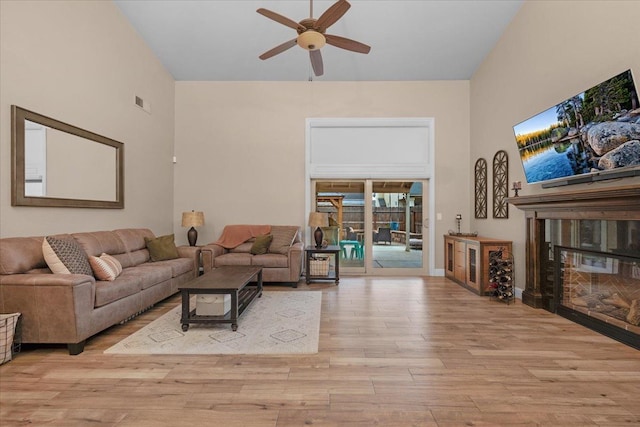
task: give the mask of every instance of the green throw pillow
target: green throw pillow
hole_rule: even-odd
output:
[[[152,239],[145,237],[145,242],[150,254],[151,261],[160,261],[178,258],[179,256],[174,240],[174,234],[169,234],[171,235],[162,236]]]
[[[273,236],[269,234],[270,235],[265,235],[257,236],[249,252],[254,255],[266,254],[267,253],[273,238]]]

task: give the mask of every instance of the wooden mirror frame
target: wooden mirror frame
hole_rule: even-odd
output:
[[[12,105],[12,183],[11,202],[12,206],[67,207],[124,209],[124,144],[108,138],[16,106]],[[26,196],[25,191],[25,119],[84,139],[116,148],[116,195],[115,200],[95,200],[38,196]]]

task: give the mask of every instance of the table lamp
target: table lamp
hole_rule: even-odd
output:
[[[197,239],[197,230],[194,228],[197,226],[202,226],[204,223],[204,216],[203,212],[199,211],[195,211],[191,211],[182,213],[182,227],[190,227],[187,234],[188,240],[190,246],[195,246]]]
[[[323,232],[320,227],[328,227],[328,214],[319,212],[310,212],[309,217],[308,225],[311,227],[316,227],[314,234],[314,239],[316,244],[316,248],[321,248],[323,240]]]

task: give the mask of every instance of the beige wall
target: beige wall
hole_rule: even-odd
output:
[[[17,236],[146,226],[158,234],[173,232],[173,165],[174,81],[113,3],[106,1],[2,1],[0,5],[0,236]],[[10,207],[10,140],[10,108],[13,104],[123,142],[125,149],[125,210]],[[152,115],[147,114],[134,105],[135,94],[151,103]]]
[[[463,214],[463,229],[514,241],[517,263],[517,285],[524,288],[524,216],[511,206],[509,220],[473,220],[473,165],[479,156],[490,161],[497,150],[506,149],[510,157],[509,180],[525,181],[513,138],[512,126],[564,99],[629,68],[640,81],[640,45],[636,44],[640,2],[528,1],[470,81],[384,82],[175,82],[111,2],[85,1],[32,2],[28,1],[0,1],[0,236],[15,236],[147,225],[159,234],[176,230],[178,243],[186,242],[186,230],[179,227],[180,212],[193,209],[205,211],[206,223],[200,230],[199,244],[217,239],[224,225],[234,223],[305,224],[304,176],[305,119],[311,117],[435,117],[436,210],[444,218],[436,223],[436,268],[444,266],[440,236],[455,227],[455,213]],[[10,207],[10,107],[12,103],[120,141],[125,144],[126,192],[125,210],[112,210]],[[132,104],[136,94],[152,104],[151,116]],[[539,185],[524,185],[523,194],[565,190],[542,190]],[[176,165],[171,164],[175,141]],[[639,178],[621,182],[640,184]],[[621,184],[616,182],[596,184],[602,186]]]
[[[640,18],[640,2],[635,1],[526,1],[491,53],[481,65],[471,80],[471,117],[470,170],[480,156],[490,164],[496,151],[503,149],[509,153],[509,182],[522,181],[522,195],[621,185],[640,185],[639,178],[585,185],[575,185],[553,189],[542,189],[540,184],[527,185],[516,147],[512,126],[627,69],[632,69],[637,86],[640,82],[640,39],[638,33]],[[474,220],[474,228],[489,236],[513,240],[516,260],[516,286],[524,289],[525,255],[525,222],[523,212],[510,205],[508,220]],[[489,190],[489,217],[491,217],[491,190]]]
[[[421,82],[176,82],[176,153],[178,160],[175,168],[174,217],[177,231],[181,212],[193,209],[205,211],[206,225],[200,228],[199,242],[209,242],[218,237],[226,224],[245,223],[295,224],[305,229],[305,119],[323,117],[435,117],[435,190],[436,212],[442,213],[443,220],[436,222],[436,236],[441,236],[455,227],[455,215],[460,212],[467,220],[470,214],[469,191],[469,81],[432,81]],[[443,268],[442,237],[437,237],[436,268]],[[184,228],[178,237],[186,241]]]

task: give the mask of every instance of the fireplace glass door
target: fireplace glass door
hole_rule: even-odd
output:
[[[556,261],[555,280],[555,291],[557,303],[557,313],[597,330],[604,334],[631,344],[635,342],[637,347],[640,347],[640,257],[626,256],[609,253],[556,246],[553,254]]]
[[[640,221],[636,220],[546,219],[541,222],[541,229],[540,238],[544,240],[540,246],[539,258],[540,262],[540,279],[543,307],[552,312],[556,311],[557,303],[555,291],[554,274],[556,263],[554,252],[554,246],[560,246],[588,251],[603,252],[625,256],[640,257]],[[589,266],[593,269],[603,271],[607,269],[607,265],[603,263],[603,258],[587,254],[582,257],[581,264],[585,266]]]
[[[640,343],[640,220],[549,219],[543,222],[541,232],[544,236],[544,244],[540,246],[540,279],[543,307],[614,338],[624,341],[630,337],[631,341]]]

